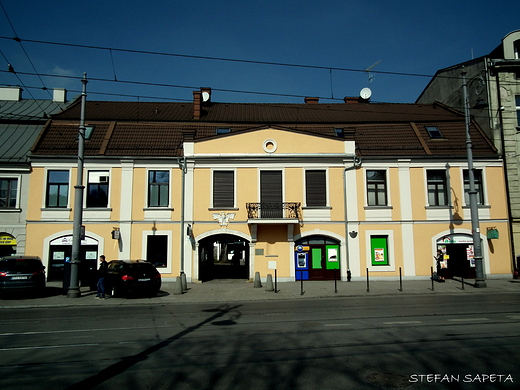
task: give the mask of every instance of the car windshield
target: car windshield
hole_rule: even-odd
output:
[[[32,273],[36,272],[41,271],[43,267],[41,262],[37,260],[11,259],[7,259],[9,260],[4,260],[0,261],[0,271],[8,272],[27,273]]]

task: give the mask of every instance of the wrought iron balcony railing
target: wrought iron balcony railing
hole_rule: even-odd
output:
[[[285,202],[281,203],[275,202],[263,202],[261,203],[246,203],[246,207],[248,214],[248,219],[294,219],[301,220],[300,202]]]

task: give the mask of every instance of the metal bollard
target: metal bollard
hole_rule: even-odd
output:
[[[434,291],[434,286],[433,271],[433,267],[431,267],[431,286],[432,286],[431,290]]]
[[[366,268],[367,280],[367,290],[365,291],[370,292],[369,281],[369,272],[368,268]]]
[[[399,291],[401,292],[403,291],[402,282],[402,270],[400,266],[399,268],[399,272],[400,286]]]
[[[334,269],[334,277],[335,289],[334,293],[338,293],[337,286],[337,270],[338,272],[337,268],[335,271]]]

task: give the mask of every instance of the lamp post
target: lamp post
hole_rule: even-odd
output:
[[[465,122],[466,138],[466,143],[468,164],[469,190],[468,192],[470,201],[471,222],[473,241],[476,278],[474,286],[480,288],[487,287],[484,274],[483,267],[482,248],[481,243],[479,221],[477,199],[477,192],[475,189],[475,183],[473,166],[472,143],[470,133],[470,123],[469,100],[465,75],[467,74],[463,69],[461,73],[462,79],[464,105]]]
[[[86,91],[86,85],[88,82],[86,78],[86,72],[82,80],[83,85],[81,107],[81,113],[79,129],[78,144],[77,183],[75,187],[74,213],[73,220],[73,232],[72,255],[70,273],[70,285],[67,294],[67,298],[76,298],[80,297],[81,293],[79,289],[79,277],[80,251],[82,235],[82,219],[83,197],[83,189],[84,191],[83,180],[84,150],[85,125]]]

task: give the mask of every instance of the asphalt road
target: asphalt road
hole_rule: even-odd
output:
[[[512,389],[520,387],[520,294],[514,293],[470,295],[366,297],[213,304],[136,305],[121,307],[81,307],[2,309],[0,321],[0,389],[173,389],[178,390],[199,389],[378,389],[401,387],[416,389],[454,388],[459,389]]]

